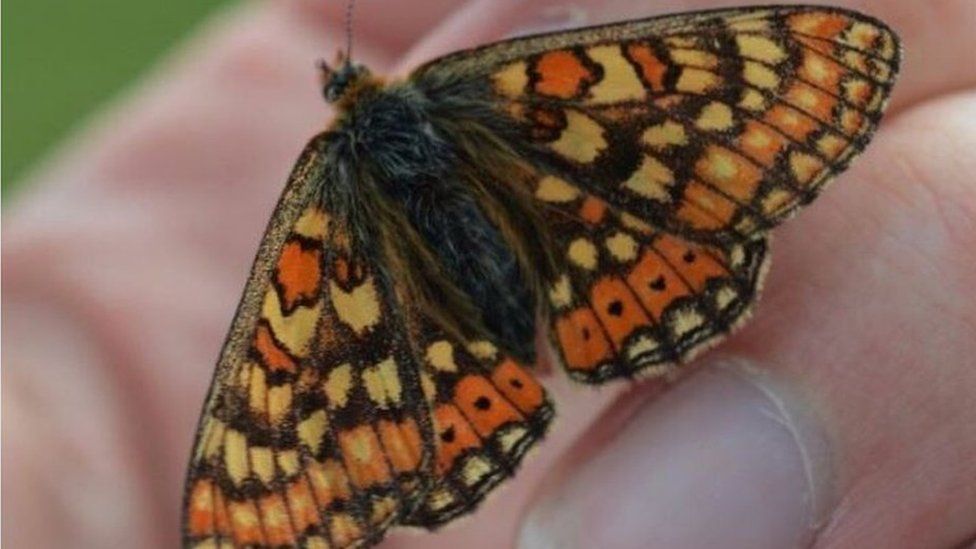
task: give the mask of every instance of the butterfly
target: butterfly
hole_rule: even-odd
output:
[[[569,376],[584,383],[664,376],[742,323],[755,300],[768,263],[767,232],[808,203],[865,148],[882,115],[898,69],[901,47],[892,31],[875,19],[836,7],[775,6],[694,12],[512,39],[447,55],[419,67],[403,81],[385,83],[348,59],[324,71],[324,95],[339,111],[331,126],[305,146],[273,213],[221,354],[200,422],[185,489],[183,540],[187,547],[359,547],[373,545],[395,524],[433,529],[473,510],[496,485],[512,476],[526,452],[543,437],[554,407],[528,367],[536,360],[534,335],[539,324]]]

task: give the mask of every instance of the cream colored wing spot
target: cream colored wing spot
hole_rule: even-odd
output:
[[[848,141],[840,137],[833,134],[825,134],[816,141],[817,150],[824,154],[828,158],[833,159],[844,151],[849,145]]]
[[[483,360],[493,360],[496,358],[498,351],[497,347],[487,340],[481,340],[477,341],[474,341],[468,344],[467,348],[470,353],[477,358]]]
[[[512,98],[518,97],[524,94],[528,84],[529,79],[528,74],[528,67],[526,62],[522,61],[507,65],[492,76],[495,91],[501,95]]]
[[[768,12],[758,12],[749,14],[749,18],[741,20],[731,20],[727,21],[727,27],[735,31],[748,32],[763,32],[769,30]]]
[[[648,127],[643,134],[642,139],[644,143],[658,150],[674,145],[686,145],[688,141],[684,126],[671,120],[668,120],[659,124]]]
[[[614,45],[592,47],[587,51],[587,55],[595,62],[603,67],[603,79],[589,89],[589,103],[610,103],[631,100],[643,100],[646,96],[646,91],[639,79],[632,65],[623,57],[619,46]]]
[[[674,49],[687,49],[696,47],[697,43],[695,38],[690,36],[679,36],[670,36],[664,39],[667,46]]]
[[[703,94],[713,89],[721,84],[722,80],[718,75],[710,71],[696,68],[686,67],[682,69],[675,86],[676,90],[680,92],[699,94]]]
[[[391,497],[388,496],[373,502],[370,519],[373,524],[379,524],[388,518],[397,507],[395,500]]]
[[[295,450],[285,450],[277,452],[277,462],[278,466],[286,475],[291,476],[296,474],[299,470],[299,461],[298,452]]]
[[[226,424],[212,417],[208,418],[201,440],[206,442],[198,446],[197,460],[204,459],[211,459],[218,454],[223,444]]]
[[[395,360],[391,357],[363,371],[362,376],[363,382],[369,397],[379,408],[387,408],[400,402],[402,390]]]
[[[293,231],[298,234],[305,237],[318,240],[325,240],[328,233],[329,223],[329,217],[323,210],[313,207],[306,209],[293,227]]]
[[[622,186],[642,197],[662,202],[670,202],[670,189],[674,182],[674,175],[670,168],[657,159],[649,155],[644,155],[641,164],[627,180],[623,182]]]
[[[736,300],[739,294],[732,288],[727,286],[720,289],[715,296],[715,304],[719,310],[724,310]]]
[[[290,315],[284,316],[281,312],[281,307],[277,291],[271,289],[266,293],[262,309],[262,315],[269,323],[276,339],[285,345],[288,350],[297,358],[302,358],[307,355],[309,344],[314,334],[321,313],[322,301],[320,300],[312,307],[298,307]]]
[[[426,372],[422,372],[420,378],[422,391],[425,397],[429,401],[434,401],[437,395],[436,385],[430,375]]]
[[[699,129],[709,131],[722,131],[730,129],[734,124],[734,119],[732,110],[728,105],[717,101],[713,101],[706,105],[700,112],[695,124]]]
[[[649,235],[653,233],[653,229],[649,224],[630,214],[625,212],[620,215],[620,221],[623,226],[627,228],[642,234]]]
[[[267,396],[268,404],[268,412],[269,420],[272,424],[276,424],[282,421],[291,411],[292,395],[292,388],[290,384],[275,386],[269,388]]]
[[[743,71],[743,77],[748,83],[758,88],[765,89],[774,89],[779,86],[780,80],[776,73],[767,67],[755,61],[745,61]]]
[[[234,484],[239,486],[250,473],[250,469],[248,457],[248,447],[245,435],[239,431],[232,429],[227,429],[224,435],[224,463],[226,471]]]
[[[461,474],[464,483],[469,486],[473,486],[477,484],[494,471],[491,462],[479,455],[474,455],[467,459],[462,467]]]
[[[578,111],[572,110],[566,110],[566,116],[567,124],[557,140],[549,144],[550,148],[558,154],[570,160],[581,163],[591,163],[603,150],[607,149],[608,144],[604,136],[604,130],[602,126],[590,117]]]
[[[376,289],[371,276],[358,286],[347,292],[338,286],[334,281],[330,281],[330,293],[333,306],[340,320],[351,328],[359,335],[363,335],[368,329],[376,325],[381,318],[380,305]]]
[[[572,287],[568,276],[564,273],[551,287],[548,292],[550,303],[557,308],[564,308],[569,306],[572,301]]]
[[[740,54],[745,57],[772,64],[776,64],[786,59],[787,55],[786,51],[777,43],[765,36],[753,34],[740,34],[736,36],[736,41]]]
[[[428,505],[432,510],[437,511],[451,505],[456,501],[456,497],[445,487],[441,487],[431,492],[427,499]]]
[[[866,80],[852,76],[847,79],[843,84],[844,96],[846,100],[856,104],[862,104],[867,103],[865,99],[871,95],[872,91],[872,87]]]
[[[761,204],[763,211],[767,214],[773,214],[786,204],[790,202],[794,199],[794,195],[790,192],[783,189],[776,188],[778,189],[772,189],[763,199]]]
[[[507,429],[499,436],[498,441],[503,451],[510,452],[528,435],[528,431],[526,428],[519,425],[513,425]]]
[[[452,372],[457,371],[457,366],[454,359],[454,349],[451,343],[445,340],[440,340],[429,345],[426,354],[427,362],[436,369],[443,371]]]
[[[275,468],[272,451],[269,447],[250,447],[250,462],[254,473],[265,485],[270,484],[274,478]]]
[[[570,261],[581,268],[588,270],[596,269],[598,257],[598,251],[596,247],[592,242],[585,238],[579,238],[570,243],[568,250],[568,256]]]
[[[305,544],[307,549],[330,549],[330,546],[325,538],[318,536],[312,536],[307,538]]]
[[[669,325],[672,332],[675,336],[680,337],[701,326],[705,320],[703,316],[697,311],[693,309],[687,308],[677,311],[670,320]]]
[[[633,360],[643,355],[655,352],[660,347],[660,342],[655,338],[646,334],[642,334],[630,344],[626,348],[627,356],[629,360]]]
[[[828,61],[818,55],[808,52],[804,57],[803,63],[800,69],[802,75],[813,83],[822,86],[833,87],[835,79],[839,78],[839,74],[837,69],[828,64]]]
[[[755,112],[762,112],[768,109],[768,102],[762,94],[753,88],[747,88],[743,93],[742,97],[739,102],[738,106],[747,110]]]
[[[789,164],[794,176],[796,180],[802,184],[808,184],[818,175],[824,170],[825,166],[819,159],[811,155],[797,151],[793,151],[789,157]]]
[[[255,415],[262,417],[267,414],[267,390],[266,375],[263,368],[253,363],[248,363],[245,367],[251,369],[250,381],[248,388],[248,399],[249,407]]]
[[[676,63],[683,65],[688,65],[704,69],[715,69],[718,65],[718,58],[709,52],[693,49],[676,48],[678,49],[673,49],[669,52],[671,59]]]
[[[536,198],[548,202],[560,203],[571,202],[580,196],[579,190],[562,179],[551,175],[546,175],[539,180],[535,193]]]
[[[874,43],[878,38],[880,34],[879,29],[875,26],[860,22],[856,22],[845,32],[843,37],[846,42],[860,49],[872,49]]]
[[[330,408],[334,409],[344,407],[347,403],[352,386],[352,368],[350,364],[346,363],[336,367],[329,372],[323,384],[323,390],[326,396]]]
[[[611,256],[621,263],[628,263],[636,259],[638,250],[638,245],[634,238],[624,232],[617,232],[605,240],[605,245]]]
[[[311,451],[313,455],[317,454],[329,425],[327,415],[324,410],[318,410],[302,421],[298,424],[296,429],[299,440]]]
[[[362,534],[357,522],[350,513],[345,513],[335,512],[331,514],[331,523],[329,528],[334,545],[332,547],[355,547],[354,543]]]
[[[741,267],[745,260],[745,253],[744,249],[742,245],[737,244],[732,246],[729,253],[729,263],[732,267],[737,269]]]

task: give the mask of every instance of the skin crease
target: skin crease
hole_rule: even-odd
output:
[[[316,89],[314,62],[344,44],[341,2],[282,1],[242,5],[221,13],[179,52],[98,117],[33,174],[33,184],[8,207],[3,222],[3,413],[4,541],[12,547],[83,546],[171,547],[177,543],[179,503],[193,426],[262,228],[301,145],[331,116]],[[829,439],[835,495],[812,545],[816,547],[950,547],[976,536],[976,406],[976,293],[976,154],[976,34],[976,4],[967,0],[836,2],[881,17],[899,32],[907,52],[888,116],[867,152],[816,203],[776,232],[771,273],[753,320],[722,346],[722,354],[748,359],[811,402]],[[711,2],[576,2],[571,10],[546,1],[413,2],[408,16],[397,16],[381,2],[364,0],[356,7],[355,57],[378,73],[399,72],[439,54],[519,32],[719,6]],[[393,534],[384,547],[496,547],[511,542],[528,502],[539,498],[548,469],[564,475],[598,443],[611,437],[635,399],[617,400],[630,387],[622,382],[597,390],[573,387],[557,369],[548,368],[543,378],[559,409],[554,428],[513,481],[507,483],[475,514],[434,535]],[[587,429],[602,416],[601,429]]]

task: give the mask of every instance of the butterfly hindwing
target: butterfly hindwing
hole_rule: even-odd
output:
[[[512,475],[526,453],[544,434],[552,417],[553,409],[542,387],[523,366],[488,341],[472,341],[463,346],[428,328],[424,349],[423,377],[425,392],[430,400],[437,439],[437,449],[434,470],[437,481],[420,506],[404,523],[434,529],[459,515],[469,512],[498,484]]]
[[[554,175],[543,175],[534,182],[534,195],[544,206],[545,215],[565,268],[547,288],[546,299],[550,309],[551,337],[567,371],[577,380],[592,383],[623,376],[665,374],[669,366],[729,331],[748,313],[765,270],[766,239],[754,239],[731,244],[694,242],[659,230]]]

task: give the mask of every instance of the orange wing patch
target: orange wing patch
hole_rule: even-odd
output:
[[[545,93],[531,86],[504,97],[506,115],[522,126],[527,140],[547,147],[539,160],[555,165],[566,179],[624,211],[665,230],[697,240],[751,238],[783,220],[808,201],[860,151],[877,124],[888,97],[899,62],[899,51],[893,34],[878,22],[840,10],[812,8],[772,8],[762,11],[717,11],[705,20],[690,16],[667,21],[657,33],[621,40],[594,37],[596,44],[555,50],[498,67],[498,75],[520,65],[529,75],[538,73],[542,60],[559,59],[575,68],[566,70],[564,94]],[[562,122],[544,132],[532,114],[543,107],[549,118],[563,121],[554,111],[558,105],[583,123]],[[560,146],[568,135],[578,138],[573,147]],[[620,33],[633,36],[633,29],[623,26]],[[615,136],[614,144],[605,142],[607,136]],[[638,81],[642,90],[629,89]]]
[[[557,50],[544,53],[535,63],[532,90],[540,95],[564,99],[570,99],[583,93],[589,85],[598,79],[592,69],[586,66],[582,58],[574,52],[567,50]]]
[[[344,230],[316,205],[294,210],[282,205],[278,214],[294,221],[277,221],[290,229],[267,238],[281,242],[277,248],[269,247],[258,258],[241,307],[249,323],[234,328],[222,355],[215,384],[203,418],[187,485],[185,542],[189,546],[297,546],[340,547],[378,540],[386,528],[416,505],[430,483],[434,449],[433,431],[418,378],[407,371],[403,358],[407,334],[390,321],[388,292],[373,268],[354,247]],[[369,359],[385,352],[388,360]]]
[[[426,329],[431,335],[423,375],[428,381],[428,396],[434,410],[434,429],[437,434],[437,470],[439,479],[417,510],[404,523],[433,528],[471,510],[499,483],[510,476],[532,444],[540,439],[552,417],[552,407],[539,383],[512,358],[506,356],[485,340],[464,346],[438,338],[435,331]]]
[[[601,382],[609,378],[639,374],[662,375],[669,371],[666,363],[686,360],[705,344],[723,336],[747,314],[764,271],[765,243],[762,239],[740,244],[705,245],[660,232],[576,187],[568,200],[542,202],[557,240],[565,247],[565,274],[552,283],[548,291],[553,341],[569,374],[583,382]],[[574,257],[574,242],[595,242],[585,263]],[[596,201],[605,213],[596,223],[582,215]]]

